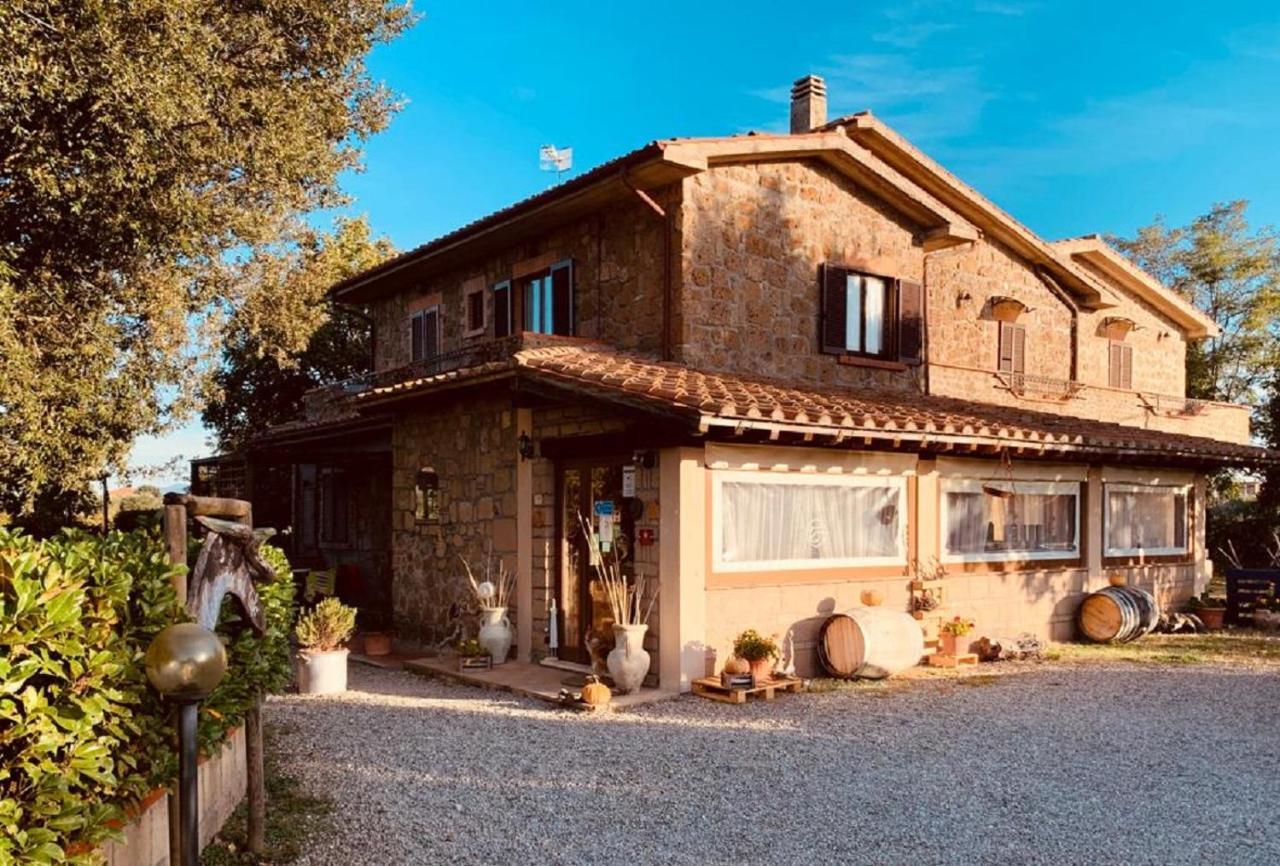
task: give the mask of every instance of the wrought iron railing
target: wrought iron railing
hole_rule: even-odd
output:
[[[1202,414],[1209,405],[1208,401],[1172,395],[1138,393],[1140,397],[1151,411],[1161,415],[1178,416],[1193,416]]]
[[[1022,373],[997,372],[997,377],[1011,392],[1020,396],[1030,396],[1053,399],[1068,400],[1074,398],[1084,386],[1080,383],[1075,381]]]

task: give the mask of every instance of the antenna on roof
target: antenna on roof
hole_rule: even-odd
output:
[[[563,173],[572,168],[573,152],[572,148],[557,148],[553,145],[543,145],[539,151],[539,166],[541,171],[555,171],[558,184]]]

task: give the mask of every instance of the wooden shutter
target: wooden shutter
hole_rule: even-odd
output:
[[[438,309],[434,308],[423,313],[422,318],[423,344],[423,358],[433,358],[440,353],[440,318]]]
[[[899,359],[905,363],[920,364],[923,359],[925,316],[923,286],[917,282],[901,279],[898,283],[898,349]]]
[[[508,337],[511,333],[511,286],[510,281],[496,284],[493,289],[494,311],[494,330],[496,338]]]
[[[847,273],[845,269],[824,263],[820,271],[820,345],[824,353],[842,354],[846,353],[847,339],[846,331],[847,315]]]
[[[1120,381],[1119,387],[1125,389],[1132,389],[1132,375],[1133,353],[1132,347],[1127,345],[1121,345]]]
[[[1013,372],[1016,374],[1025,374],[1025,348],[1026,330],[1024,325],[1013,325],[1014,333],[1013,364]]]
[[[572,263],[553,266],[551,271],[552,287],[552,333],[560,335],[570,335],[574,334],[573,308]]]
[[[1110,387],[1122,389],[1132,389],[1132,347],[1116,341],[1110,341],[1109,346],[1108,371],[1108,382]]]
[[[1017,374],[1025,373],[1025,326],[1006,322],[999,322],[998,371]]]
[[[417,361],[422,360],[423,356],[424,343],[423,326],[423,318],[422,314],[415,314],[411,319],[411,361]]]

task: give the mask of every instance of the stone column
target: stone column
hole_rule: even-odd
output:
[[[516,476],[517,583],[516,588],[517,610],[516,634],[517,662],[529,662],[532,656],[533,636],[533,540],[532,536],[533,492],[533,461],[523,459],[515,455],[517,461]],[[532,410],[520,407],[515,413],[516,419],[515,438],[526,432],[532,434]]]

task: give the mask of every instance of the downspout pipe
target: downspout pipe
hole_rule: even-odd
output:
[[[1036,275],[1047,288],[1067,307],[1071,314],[1070,337],[1070,378],[1072,382],[1079,381],[1078,354],[1079,307],[1043,265],[1036,265],[1034,271]]]

